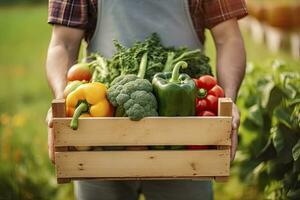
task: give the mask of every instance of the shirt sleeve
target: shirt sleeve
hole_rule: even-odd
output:
[[[86,29],[88,25],[88,5],[87,0],[49,0],[48,11],[48,23],[51,24],[57,24],[66,26],[76,28]]]
[[[203,4],[204,20],[205,27],[209,28],[209,29],[222,22],[230,19],[235,18],[239,19],[247,15],[248,14],[246,6],[245,0],[203,0]]]

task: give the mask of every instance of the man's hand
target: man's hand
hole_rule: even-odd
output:
[[[55,164],[55,160],[54,147],[54,137],[53,126],[52,109],[50,108],[47,114],[46,121],[46,122],[48,126],[48,151],[49,157],[52,163]]]
[[[233,161],[235,157],[236,151],[238,144],[238,131],[240,123],[240,113],[237,106],[233,102],[232,113],[232,123],[231,140],[231,161]]]

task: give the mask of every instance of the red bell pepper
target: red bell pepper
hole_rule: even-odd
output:
[[[209,75],[205,75],[198,78],[200,79],[195,79],[195,82],[198,90],[197,93],[196,104],[196,108],[197,116],[216,116],[218,111],[218,98],[226,96],[224,94],[224,93],[223,89],[218,85],[217,86],[217,82],[215,78]]]

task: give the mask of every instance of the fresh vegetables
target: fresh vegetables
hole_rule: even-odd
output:
[[[192,50],[185,48],[163,47],[157,34],[154,33],[143,42],[136,42],[132,47],[128,48],[121,45],[118,41],[113,41],[116,48],[116,52],[112,58],[113,59],[108,60],[96,54],[93,54],[96,61],[96,65],[101,67],[96,67],[93,76],[93,80],[101,82],[108,86],[115,78],[121,75],[134,74],[138,73],[140,63],[144,54],[147,53],[148,57],[147,62],[147,68],[145,74],[145,79],[152,81],[153,76],[157,73],[162,71],[167,72],[172,70],[177,62],[182,61],[187,61],[189,68],[180,71],[186,73],[192,77],[197,78],[205,74],[212,74],[210,65],[209,64],[209,58],[202,53],[200,49]]]
[[[218,98],[220,97],[224,97],[224,93],[223,89],[219,86],[217,84],[217,80],[213,77],[209,75],[205,75],[195,80],[195,81],[197,88],[196,108],[196,112],[197,116],[217,116],[218,108]],[[189,145],[188,144],[187,149],[192,150],[200,150],[209,149],[209,146],[203,145]]]
[[[218,85],[216,79],[213,77],[208,75],[204,75],[197,79],[195,81],[197,88],[196,109],[197,115],[200,116],[214,116],[218,114],[218,98],[226,96],[225,95],[223,89]]]
[[[146,38],[143,42],[135,42],[131,48],[127,48],[121,45],[118,41],[113,41],[116,48],[116,52],[112,59],[111,64],[111,68],[117,69],[120,75],[133,74],[137,74],[142,57],[146,52],[148,56],[147,64],[147,68],[145,74],[145,78],[151,81],[152,78],[155,73],[162,71],[163,67],[166,60],[167,53],[167,49],[161,44],[158,35],[154,33],[150,37]]]
[[[183,48],[165,47],[161,44],[160,39],[156,33],[153,33],[152,35],[145,39],[145,41],[141,41],[134,43],[132,47],[128,48],[121,45],[118,41],[114,41],[116,52],[111,59],[107,59],[98,54],[94,53],[87,57],[86,57],[80,62],[74,65],[69,69],[67,77],[68,81],[81,80],[104,83],[108,88],[112,81],[119,76],[138,73],[140,63],[144,54],[148,55],[147,66],[145,74],[145,79],[152,81],[153,76],[157,73],[162,71],[167,72],[172,71],[176,63],[180,61],[186,61],[190,68],[182,69],[180,72],[186,73],[192,77],[197,78],[205,74],[212,74],[211,68],[209,64],[209,58],[202,53],[200,49],[190,50],[187,48]]]
[[[75,90],[68,95],[66,99],[67,115],[69,117],[73,116],[72,120],[70,125],[72,129],[76,130],[78,127],[78,118],[84,113],[89,113],[93,117],[97,117],[112,116],[113,112],[113,108],[109,102],[106,98],[106,93],[107,91],[106,86],[100,83],[88,83],[80,86]]]
[[[147,53],[145,53],[140,63],[139,71],[138,75],[132,75],[134,74],[122,76],[117,77],[111,84],[111,86],[108,90],[108,99],[117,109],[119,111],[117,116],[127,116],[133,120],[139,120],[147,116],[158,116],[157,109],[157,102],[155,97],[152,93],[152,87],[151,83],[147,80],[142,78],[146,75],[145,74],[147,65]]]
[[[152,82],[155,94],[157,98],[159,107],[159,116],[195,116],[195,100],[196,96],[195,94],[196,90],[194,81],[186,74],[179,74],[180,68],[187,68],[188,66],[186,62],[180,60],[175,66],[172,72],[167,72],[157,73],[154,77]],[[173,150],[184,149],[184,146],[180,146],[170,146],[170,149]],[[165,149],[165,146],[152,146],[151,149],[158,150]]]
[[[78,117],[101,117],[105,116],[128,117],[132,120],[138,120],[148,116],[168,116],[195,116],[196,112],[195,101],[196,103],[196,95],[203,95],[204,100],[198,100],[198,107],[203,107],[196,114],[206,116],[213,116],[217,102],[214,98],[224,95],[223,89],[216,85],[216,80],[210,76],[201,76],[205,74],[211,74],[211,68],[208,63],[209,59],[202,53],[200,49],[190,50],[186,48],[163,47],[157,34],[153,34],[143,42],[136,42],[132,47],[128,48],[123,46],[118,42],[114,41],[116,52],[111,59],[105,58],[98,54],[92,54],[79,63],[72,66],[68,73],[68,81],[70,81],[65,90],[64,94],[66,99],[67,115],[73,117],[70,125],[75,131],[78,127]],[[184,149],[186,146],[173,145],[169,146],[159,145],[160,146],[139,147],[109,146],[103,147],[103,150],[141,150],[149,148],[155,150],[165,150],[163,149],[175,150]],[[189,146],[186,148],[195,149],[203,149],[203,146]],[[91,147],[75,147],[80,150],[87,150]],[[191,77],[199,79],[195,82]]]
[[[212,75],[212,72],[211,67],[209,63],[209,58],[206,56],[201,52],[199,53],[198,53],[188,59],[182,59],[188,63],[189,67],[184,69],[181,69],[180,73],[185,73],[189,75],[190,77],[194,78],[198,78],[204,75]],[[181,51],[187,51],[187,49],[186,48]]]
[[[196,89],[194,81],[186,74],[179,74],[179,70],[182,66],[182,68],[187,68],[187,63],[183,61],[179,61],[175,66],[172,73],[170,72],[157,73],[154,77],[152,82],[155,94],[157,98],[159,107],[159,116],[195,116],[195,106],[196,92],[195,94]]]
[[[64,90],[64,98],[65,98],[73,91],[78,87],[83,84],[87,82],[86,81],[82,81],[76,80],[75,81],[69,82]]]
[[[196,114],[199,116],[216,116],[216,114],[210,111],[206,110],[202,111],[200,111],[200,112]]]
[[[167,60],[164,66],[163,72],[171,72],[177,62],[182,61],[186,61],[190,67],[186,68],[182,68],[180,71],[181,73],[185,73],[189,75],[190,77],[197,78],[205,74],[209,74],[210,75],[212,74],[210,65],[208,64],[209,60],[209,58],[202,54],[200,49],[190,50],[186,48],[182,48],[176,49],[172,48],[174,49],[169,49],[167,55]]]
[[[115,68],[109,67],[110,65],[110,61],[107,59],[97,54],[93,54],[92,53],[91,58],[95,59],[92,62],[94,67],[94,71],[92,77],[92,82],[99,82],[105,84],[108,88],[109,86],[109,85],[112,81],[119,73]]]
[[[93,72],[92,65],[89,63],[80,62],[72,66],[68,71],[67,76],[67,80],[69,81],[73,81],[77,80],[81,81],[85,80],[86,81],[90,81]]]

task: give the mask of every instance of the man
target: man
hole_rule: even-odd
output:
[[[88,40],[88,52],[100,52],[103,56],[111,57],[114,51],[112,44],[112,39],[117,39],[126,46],[130,46],[135,40],[142,40],[153,32],[157,32],[161,38],[163,44],[167,46],[186,46],[190,48],[202,48],[204,41],[204,29],[208,28],[213,36],[217,52],[217,74],[219,84],[224,88],[226,96],[236,101],[237,93],[243,78],[245,69],[245,52],[242,37],[236,20],[247,15],[244,0],[98,0],[75,0],[71,1],[65,0],[50,0],[48,22],[54,26],[48,52],[47,65],[47,75],[50,86],[56,99],[63,98],[63,91],[66,85],[66,74],[69,67],[76,62],[82,38]],[[144,194],[148,200],[168,199],[173,200],[181,199],[188,200],[212,199],[212,191],[211,182],[207,181],[98,181],[78,181],[75,185],[75,192],[78,199],[133,200],[137,199],[139,190]],[[232,111],[233,119],[231,159],[234,159],[237,143],[237,133],[239,125],[239,112],[235,104]],[[52,116],[50,111],[48,117],[49,130],[48,134],[49,152],[50,159],[54,162],[53,147]]]

